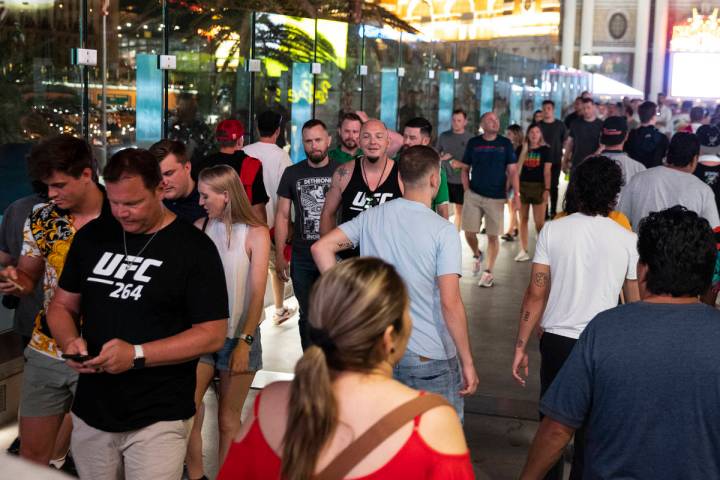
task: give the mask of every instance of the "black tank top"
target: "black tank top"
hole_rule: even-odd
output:
[[[370,190],[363,177],[362,161],[359,157],[355,162],[355,166],[351,178],[342,195],[342,203],[341,224],[354,218],[365,210],[402,196],[399,185],[398,176],[398,162],[394,162],[393,166],[388,176],[382,184],[374,191]]]
[[[365,210],[402,196],[398,179],[398,162],[395,161],[389,174],[385,180],[375,191],[371,191],[363,178],[362,161],[362,156],[356,160],[352,176],[342,195],[342,206],[340,224],[353,219]],[[348,251],[340,252],[340,258],[349,258],[355,256],[359,256],[359,249],[355,249]]]

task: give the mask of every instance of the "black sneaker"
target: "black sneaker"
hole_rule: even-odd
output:
[[[13,455],[19,455],[20,445],[20,438],[16,437],[14,440],[6,450],[7,453]]]
[[[486,228],[482,228],[481,232],[479,233],[483,234],[486,234]]]
[[[501,240],[502,239],[509,242],[514,241],[515,237],[512,235],[508,233],[505,234],[501,236]]]

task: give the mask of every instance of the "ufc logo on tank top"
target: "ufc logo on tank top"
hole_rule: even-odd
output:
[[[351,210],[362,212],[363,211],[378,205],[385,203],[385,202],[394,198],[394,193],[375,193],[369,196],[364,192],[357,192],[352,202]]]
[[[120,253],[105,252],[93,268],[91,276],[87,277],[87,281],[113,286],[108,296],[112,298],[139,300],[142,296],[143,287],[152,280],[151,274],[153,269],[161,266],[163,261],[135,256],[126,256]]]

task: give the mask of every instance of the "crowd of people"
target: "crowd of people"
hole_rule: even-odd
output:
[[[524,387],[530,372],[528,349],[533,335],[540,335],[541,422],[521,478],[563,479],[563,451],[574,436],[571,478],[720,478],[717,367],[713,346],[720,338],[720,314],[714,307],[720,281],[717,257],[720,130],[690,108],[687,125],[673,124],[669,133],[666,105],[631,100],[623,114],[583,93],[565,121],[559,120],[554,102],[546,99],[526,130],[515,124],[502,133],[496,113],[483,113],[476,136],[462,108],[453,111],[450,129],[433,138],[433,124],[423,117],[409,118],[399,133],[360,112],[342,114],[335,132],[319,119],[309,119],[300,130],[306,159],[294,164],[278,144],[283,116],[267,110],[256,117],[259,141],[245,146],[245,125],[234,119],[220,121],[215,132],[217,151],[197,158],[182,141],[163,139],[147,149],[129,148],[114,154],[99,173],[87,142],[64,134],[34,145],[27,162],[38,192],[9,206],[0,231],[0,293],[15,301],[17,326],[26,343],[19,427],[19,454],[34,463],[61,468],[72,458],[82,479],[203,479],[203,396],[217,378],[219,479],[475,478],[463,431],[464,401],[479,385],[460,285],[462,270],[461,230],[472,255],[472,269],[480,287],[492,288],[501,241],[521,241],[516,262],[532,261],[530,282],[523,298],[511,374]],[[256,397],[248,419],[240,416],[251,385],[262,364],[261,324],[268,278],[273,292],[275,325],[284,323],[297,312],[285,303],[285,283],[291,282],[298,305],[298,334],[303,352],[292,381],[272,383]],[[561,206],[559,188],[562,171],[570,178]],[[487,251],[480,250],[481,234],[487,235]],[[531,246],[530,218],[538,241]],[[505,229],[505,206],[513,221]]]

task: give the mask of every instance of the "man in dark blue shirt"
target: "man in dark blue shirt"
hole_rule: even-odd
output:
[[[642,301],[614,308],[596,316],[580,337],[567,361],[541,402],[540,409],[545,416],[532,445],[521,479],[540,479],[559,457],[574,431],[586,425],[584,479],[654,479],[675,480],[720,478],[720,353],[716,347],[720,342],[720,312],[700,302],[698,297],[709,289],[716,259],[715,240],[708,221],[678,205],[669,209],[651,214],[640,223],[638,244],[639,260],[637,273]]]
[[[469,140],[462,161],[453,160],[451,164],[453,168],[462,168],[463,185],[469,185],[465,192],[462,220],[462,228],[465,232],[467,242],[474,254],[473,275],[480,274],[482,260],[477,237],[484,217],[488,239],[488,253],[487,266],[480,279],[479,285],[483,287],[492,287],[494,279],[492,272],[499,250],[499,234],[504,231],[503,218],[503,210],[508,191],[512,188],[516,209],[520,204],[517,162],[512,144],[508,138],[499,135],[500,123],[497,116],[492,112],[487,112],[481,118],[481,127],[484,133]]]

